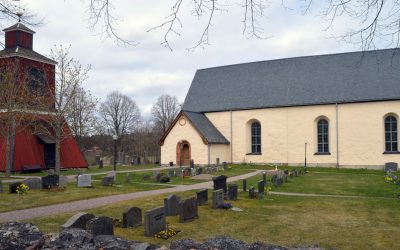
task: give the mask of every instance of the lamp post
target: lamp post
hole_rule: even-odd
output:
[[[117,143],[118,137],[117,135],[113,135],[114,147],[114,171],[116,171],[116,167],[117,159],[116,160],[117,156]]]

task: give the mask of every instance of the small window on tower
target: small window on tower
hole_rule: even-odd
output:
[[[45,88],[45,81],[44,72],[35,68],[31,68],[28,73],[27,85],[28,85],[29,90],[33,93],[40,94],[44,94]]]

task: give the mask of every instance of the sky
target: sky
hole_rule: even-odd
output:
[[[320,17],[318,6],[306,15],[302,15],[298,9],[285,8],[280,1],[271,1],[260,24],[263,28],[266,39],[252,39],[243,34],[243,10],[238,1],[226,1],[225,11],[217,12],[210,30],[209,46],[188,51],[187,48],[194,46],[200,37],[206,21],[204,18],[199,20],[191,14],[190,1],[184,1],[181,20],[183,25],[178,31],[181,36],[171,35],[170,40],[173,51],[160,45],[166,30],[160,29],[148,32],[151,28],[161,24],[170,11],[174,0],[113,0],[114,7],[113,13],[120,21],[116,24],[118,34],[125,39],[137,42],[137,46],[124,46],[111,39],[106,39],[99,34],[100,28],[92,32],[89,28],[87,6],[87,0],[21,0],[22,4],[34,11],[44,21],[40,26],[30,27],[36,31],[34,38],[34,50],[44,55],[49,55],[51,48],[55,45],[71,46],[71,55],[83,65],[90,64],[89,79],[82,85],[101,101],[110,93],[116,90],[131,97],[138,105],[144,117],[150,117],[152,105],[160,95],[165,94],[176,96],[180,102],[183,102],[197,69],[249,62],[291,57],[347,52],[359,50],[359,45],[346,43],[334,38],[351,28],[346,20],[337,21],[332,29],[325,30],[329,22]],[[297,7],[290,4],[298,1],[287,1],[287,7]]]

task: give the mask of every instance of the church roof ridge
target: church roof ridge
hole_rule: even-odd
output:
[[[20,30],[31,34],[35,34],[35,31],[34,31],[30,29],[26,26],[23,24],[19,22],[7,28],[3,29],[4,32],[7,32],[16,30]]]

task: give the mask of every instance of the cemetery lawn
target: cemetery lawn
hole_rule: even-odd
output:
[[[397,186],[391,183],[386,183],[384,179],[386,173],[382,170],[350,169],[322,168],[308,168],[308,173],[297,177],[288,178],[288,182],[283,184],[281,187],[274,187],[273,185],[271,191],[296,193],[317,194],[341,195],[375,197],[380,197],[395,198],[400,192],[400,186]],[[252,185],[257,188],[257,183],[260,178],[259,176],[248,179],[247,184],[248,187]],[[239,183],[239,188],[241,188],[241,183]],[[283,170],[287,168],[279,168]],[[269,186],[272,185],[269,181]]]
[[[237,212],[230,210],[212,209],[210,205],[199,206],[199,218],[194,221],[180,224],[178,216],[167,217],[167,222],[171,228],[183,230],[181,233],[168,240],[157,239],[150,237],[144,237],[144,226],[128,229],[115,227],[115,235],[134,240],[144,241],[168,246],[172,240],[183,238],[192,238],[200,242],[218,235],[224,235],[243,240],[248,243],[259,241],[290,247],[299,246],[312,246],[317,244],[321,247],[340,249],[400,249],[400,242],[397,237],[400,233],[399,223],[400,219],[400,203],[398,199],[391,198],[371,197],[344,198],[326,197],[306,197],[273,195],[267,199],[249,199],[247,193],[239,192],[238,201],[232,201],[233,206],[241,208],[243,212]],[[166,195],[154,196],[118,203],[87,211],[99,215],[104,215],[121,220],[122,213],[127,207],[138,206],[144,211],[163,205],[163,199],[168,196]],[[28,221],[38,225],[41,230],[46,233],[59,231],[60,227],[73,213],[66,213],[60,215],[37,219]],[[182,197],[195,197],[195,190],[176,194]],[[211,197],[211,191],[209,191],[209,204]],[[390,185],[386,182],[381,185]]]
[[[94,198],[119,194],[150,190],[167,188],[171,186],[159,185],[148,185],[133,183],[132,184],[124,183],[114,186],[102,186],[100,182],[92,181],[94,188],[78,188],[75,183],[69,183],[66,189],[62,191],[60,190],[56,191],[44,190],[30,190],[27,195],[22,196],[15,194],[8,194],[8,184],[3,183],[3,193],[0,193],[0,212],[12,211],[42,206],[57,204],[73,201]]]

